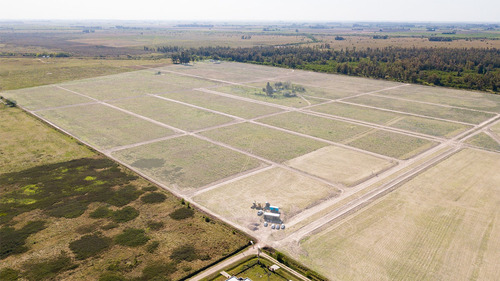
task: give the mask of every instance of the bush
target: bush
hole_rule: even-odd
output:
[[[19,271],[18,271],[8,267],[1,270],[0,271],[0,280],[5,281],[14,281],[19,279]]]
[[[196,249],[191,245],[185,245],[175,248],[170,256],[171,259],[177,262],[186,261],[192,261],[198,259],[198,257],[196,253]]]
[[[24,265],[25,273],[25,277],[29,280],[37,280],[52,279],[61,272],[76,268],[78,265],[73,264],[71,259],[64,253],[58,257],[54,258],[41,262],[29,262]]]
[[[135,247],[146,244],[149,240],[150,239],[149,237],[145,235],[145,231],[143,229],[127,228],[120,234],[115,237],[115,242],[120,245],[132,247]]]
[[[73,200],[69,201],[63,201],[57,204],[46,210],[49,216],[55,217],[62,218],[60,217],[69,218],[76,218],[80,216],[87,210],[88,204],[89,203],[85,202],[77,200]]]
[[[168,276],[176,271],[176,264],[172,263],[157,262],[147,266],[143,269],[141,280],[166,280]]]
[[[194,213],[195,212],[191,209],[187,208],[181,208],[176,210],[169,215],[172,219],[177,220],[182,220],[191,217],[193,217]]]
[[[0,260],[5,258],[13,254],[17,254],[22,253],[27,251],[28,249],[25,245],[25,240],[32,234],[39,232],[45,228],[45,221],[29,221],[22,229],[16,230],[10,227],[6,227],[0,228]]]
[[[107,273],[103,275],[99,278],[99,281],[123,281],[127,280],[126,278],[120,275],[108,273]]]
[[[142,202],[149,204],[160,203],[165,201],[166,197],[166,195],[162,193],[158,192],[151,192],[153,193],[149,193],[141,197]]]
[[[85,234],[94,232],[97,228],[98,226],[95,224],[89,224],[87,225],[83,225],[77,228],[76,227],[76,232],[80,234]]]
[[[89,235],[85,235],[78,240],[74,241],[69,244],[69,248],[71,249],[78,259],[84,259],[95,256],[99,254],[107,249],[111,246],[112,242],[111,238],[105,237],[98,234],[93,234]]]
[[[143,191],[156,191],[158,188],[155,186],[154,186],[150,185],[152,186],[143,187],[142,190]]]
[[[111,216],[111,217],[115,222],[120,223],[129,221],[134,219],[139,215],[139,211],[134,208],[130,206],[128,206],[121,209],[113,212]]]
[[[101,218],[105,218],[110,217],[113,212],[107,207],[103,206],[99,207],[88,215],[90,216],[88,217],[96,219]]]
[[[112,222],[110,223],[105,225],[100,228],[104,230],[109,230],[115,228],[119,226],[117,223]]]
[[[148,228],[152,229],[150,230],[155,230],[155,231],[159,230],[164,227],[164,223],[163,222],[149,221],[147,223]]]
[[[120,188],[116,191],[114,193],[111,198],[105,201],[110,204],[115,206],[120,207],[124,206],[137,199],[143,192],[138,190],[133,186],[131,185],[127,185],[127,186]]]
[[[156,251],[159,246],[160,243],[157,241],[152,241],[151,243],[147,245],[147,249],[146,247],[147,252],[152,253]]]

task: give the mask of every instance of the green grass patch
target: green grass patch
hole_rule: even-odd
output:
[[[147,224],[148,228],[152,230],[157,231],[163,228],[164,227],[164,223],[160,221],[148,221]]]
[[[170,258],[178,263],[182,261],[192,261],[198,259],[198,257],[196,249],[191,245],[181,245],[183,246],[176,247],[172,252],[170,256]]]
[[[391,132],[381,130],[377,130],[360,138],[346,144],[351,146],[379,154],[400,159],[408,159],[434,146],[436,143],[431,141],[419,138]]]
[[[145,231],[142,229],[131,228],[127,228],[120,234],[115,237],[114,241],[118,244],[124,246],[133,247],[137,247],[146,244],[150,239],[149,237],[145,235]]]
[[[339,142],[370,130],[370,128],[340,121],[319,117],[297,112],[290,112],[261,119],[258,121],[271,125],[309,135],[321,138],[335,142]]]
[[[153,241],[147,245],[146,250],[149,253],[154,253],[158,248],[160,244],[160,242],[158,241]]]
[[[177,270],[176,265],[172,263],[159,262],[154,262],[151,264],[145,267],[142,272],[142,276],[138,279],[141,280],[168,280],[168,277]]]
[[[164,193],[156,192],[151,192],[153,193],[149,193],[141,197],[141,201],[147,204],[152,204],[164,202],[166,198],[166,196]]]
[[[99,207],[95,210],[89,214],[89,217],[96,219],[101,218],[107,218],[111,216],[113,212],[112,210],[105,206],[100,206],[102,207]]]
[[[276,162],[283,162],[316,150],[328,144],[307,138],[254,124],[247,123],[243,123],[205,132],[201,134],[215,140],[220,141]]]
[[[134,164],[141,159],[160,158],[164,160],[165,164],[160,167],[149,169],[137,168],[147,174],[175,187],[186,188],[197,188],[240,172],[258,167],[260,163],[259,161],[247,156],[197,138],[190,136],[185,136],[145,145],[116,152],[113,155],[126,163]]]
[[[69,244],[69,247],[75,255],[77,259],[81,259],[81,260],[96,256],[110,248],[112,244],[112,239],[98,234],[89,234],[91,235],[86,235],[82,237],[78,240],[74,241]]]
[[[30,235],[38,232],[46,228],[45,227],[46,221],[30,221],[21,229],[17,230],[11,227],[4,227],[0,228],[0,260],[9,257],[7,256],[23,253],[27,251],[26,240]]]
[[[14,281],[18,280],[20,276],[20,272],[17,270],[7,267],[4,268],[0,270],[0,280],[7,281]]]

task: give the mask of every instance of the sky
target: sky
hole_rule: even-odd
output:
[[[15,0],[9,2],[0,9],[0,20],[19,19],[52,19],[75,20],[87,19],[152,20],[217,21],[365,21],[444,22],[500,22],[500,0],[422,0],[416,1],[394,0],[349,0],[248,0],[244,1],[234,0],[143,0],[137,1],[119,0]]]

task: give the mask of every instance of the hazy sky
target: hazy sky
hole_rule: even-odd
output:
[[[11,0],[5,2],[0,11],[0,19],[124,19],[139,20],[143,19],[160,20],[211,20],[222,21],[226,20],[291,21],[464,21],[487,22],[500,22],[500,0],[420,0],[416,1],[392,0],[355,0],[351,1],[339,0],[225,0],[143,0],[137,1],[113,0]]]

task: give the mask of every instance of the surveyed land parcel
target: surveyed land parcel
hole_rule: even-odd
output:
[[[465,149],[408,182],[394,192],[379,200],[371,206],[340,223],[332,226],[300,242],[302,252],[293,252],[305,263],[333,279],[345,280],[388,279],[431,279],[464,280],[472,279],[485,280],[495,279],[500,273],[496,262],[500,257],[500,242],[495,238],[500,234],[499,211],[497,207],[499,199],[500,176],[497,172],[500,167],[500,159],[497,154],[470,149]]]

